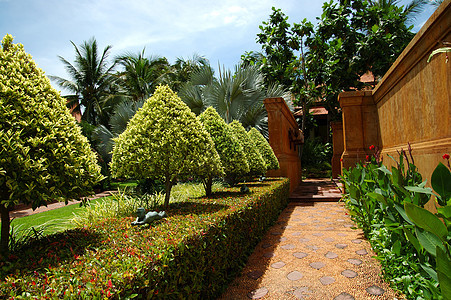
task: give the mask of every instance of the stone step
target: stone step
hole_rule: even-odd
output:
[[[340,200],[342,196],[339,183],[328,179],[307,179],[302,182],[291,194],[289,198],[291,202],[318,202],[316,201],[325,202],[336,202]]]

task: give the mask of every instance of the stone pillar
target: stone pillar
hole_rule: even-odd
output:
[[[371,91],[356,91],[354,92],[343,92],[339,94],[338,100],[342,109],[343,125],[343,132],[344,150],[342,157],[341,167],[346,169],[354,165],[358,162],[365,161],[367,155],[373,154],[369,149],[370,145],[378,146],[379,142],[379,128],[378,123],[377,108],[374,103]]]
[[[332,167],[332,178],[336,179],[339,175],[343,174],[341,172],[341,159],[344,149],[343,130],[343,126],[342,122],[331,122],[332,133],[333,147],[333,155],[331,163]]]
[[[298,153],[298,145],[303,143],[303,136],[293,115],[286,104],[283,98],[269,98],[264,100],[264,104],[268,114],[268,122],[269,142],[279,162],[280,168],[279,170],[271,170],[267,172],[267,176],[274,177],[288,177],[290,180],[290,192],[294,190],[300,183],[302,174],[301,163]]]

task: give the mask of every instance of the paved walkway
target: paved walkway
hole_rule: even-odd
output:
[[[307,201],[301,202],[300,190],[293,192],[291,203],[281,214],[276,224],[267,233],[263,239],[256,247],[241,275],[233,282],[219,299],[334,299],[338,300],[351,299],[395,299],[400,298],[380,277],[381,271],[370,245],[364,238],[362,230],[353,229],[354,224],[351,220],[347,210],[342,203],[325,201],[324,194],[339,193],[338,187],[334,183],[323,181],[305,181],[302,185],[310,185],[310,190],[317,190],[309,196],[303,195]],[[320,201],[316,201],[314,197],[319,197]],[[311,188],[315,183],[318,188]]]
[[[31,206],[25,206],[25,205],[17,207],[17,208],[10,212],[10,219],[23,217],[39,213],[46,211],[55,209],[60,208],[66,205],[64,202],[57,202],[49,204],[46,206],[42,206],[34,210],[32,210]],[[104,197],[109,196],[114,193],[116,193],[116,191],[104,191],[104,192],[96,194],[93,196],[88,198],[88,200],[92,200]],[[69,201],[67,205],[71,205],[78,204],[82,201],[75,200],[71,200],[73,201]]]

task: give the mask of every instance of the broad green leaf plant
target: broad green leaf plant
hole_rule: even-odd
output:
[[[451,176],[448,154],[443,155],[443,159],[447,160],[448,168],[440,162],[431,176],[431,185],[433,189],[427,187],[416,167],[409,144],[409,152],[401,150],[397,167],[392,167],[390,171],[382,164],[379,153],[375,147],[371,146],[375,153],[372,157],[368,156],[366,163],[357,165],[349,170],[344,170],[342,180],[346,189],[345,202],[351,212],[352,217],[357,224],[362,227],[367,238],[369,238],[381,261],[386,275],[390,277],[391,281],[411,299],[451,299]],[[430,200],[433,194],[437,203],[437,213],[432,213],[424,208],[425,204]]]
[[[7,254],[10,229],[9,212],[15,204],[22,202],[31,205],[33,209],[45,205],[54,200],[63,200],[67,201],[72,198],[78,198],[91,192],[94,185],[102,179],[95,155],[91,150],[87,138],[82,135],[80,128],[66,107],[66,102],[52,86],[42,70],[38,68],[30,55],[25,52],[23,45],[13,43],[13,37],[8,34],[3,38],[0,50],[0,176],[1,250],[3,254]]]

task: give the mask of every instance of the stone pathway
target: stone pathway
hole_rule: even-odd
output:
[[[276,224],[267,233],[250,258],[240,277],[230,284],[227,290],[219,299],[333,299],[337,300],[352,299],[401,299],[380,277],[381,272],[379,264],[375,258],[369,242],[364,239],[362,231],[353,229],[354,225],[343,203],[333,202],[318,202],[300,203],[292,202],[281,214]]]

